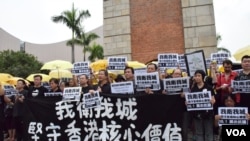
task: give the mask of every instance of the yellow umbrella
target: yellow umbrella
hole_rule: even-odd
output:
[[[60,69],[58,70],[51,70],[49,74],[50,77],[57,78],[72,78],[72,73],[68,70],[64,70]]]
[[[8,80],[6,82],[12,85],[17,85],[17,81],[20,79],[24,80],[26,84],[27,85],[31,84],[26,80],[24,78],[18,77],[13,77]]]
[[[102,69],[106,69],[108,65],[108,61],[104,59],[100,60],[98,60],[90,64],[90,69],[91,67],[92,71],[97,72]]]
[[[250,45],[247,46],[242,48],[241,48],[234,53],[233,55],[236,61],[241,61],[241,58],[245,55],[249,55],[250,53]]]
[[[130,67],[132,67],[136,69],[137,68],[144,68],[147,66],[145,64],[137,61],[127,61],[127,65]]]
[[[0,82],[0,87],[1,85],[2,89],[5,89],[5,87],[13,86],[11,87],[15,88],[15,86],[6,82]]]
[[[63,69],[69,69],[73,68],[73,64],[71,62],[62,60],[54,60],[52,61],[46,62],[41,68],[41,70],[48,70]]]
[[[11,74],[5,73],[0,73],[0,81],[5,82],[9,80],[9,79],[13,77]]]
[[[90,68],[95,72],[99,71],[101,69],[106,69],[108,65],[108,60],[102,59],[103,60],[99,60],[90,64]],[[146,67],[146,65],[137,61],[127,61],[127,65],[130,67],[137,68],[142,68]],[[122,71],[118,71],[119,73]]]
[[[36,74],[31,74],[25,79],[30,81],[33,82],[34,80],[33,76],[34,78],[34,75],[41,75],[43,79],[42,78],[42,82],[49,82],[49,81],[51,78],[49,75],[40,73],[34,73]]]

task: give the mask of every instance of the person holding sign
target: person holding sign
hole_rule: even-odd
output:
[[[10,99],[6,96],[5,97],[5,92],[1,83],[0,81],[0,141],[3,141],[4,140],[4,136],[3,132],[4,128],[4,117],[5,119],[4,114],[4,110],[6,102],[8,104],[14,105],[13,104]]]
[[[219,99],[216,99],[218,104],[216,105],[220,106],[225,104],[224,103],[223,99],[224,95],[229,94],[233,93],[232,92],[231,83],[232,79],[233,81],[237,75],[237,73],[233,71],[232,72],[232,68],[233,64],[231,60],[224,60],[223,63],[224,73],[219,73],[219,75],[217,75],[217,80],[216,89],[218,97],[217,98]]]
[[[99,69],[98,78],[99,79],[98,86],[98,90],[100,93],[111,94],[111,90],[109,78],[108,71],[103,69],[101,69],[100,71]]]
[[[250,80],[250,56],[248,55],[244,55],[241,60],[241,65],[243,70],[236,76],[234,80],[237,81],[243,81]],[[241,93],[237,94],[239,93],[235,94],[239,97],[236,97],[236,102],[240,104],[241,106],[245,106],[249,108],[247,109],[250,110],[250,92],[244,92],[246,93]]]
[[[132,67],[126,66],[124,70],[125,81],[132,81],[133,83],[134,90],[134,94],[138,94],[136,92],[136,87],[134,77],[134,68]]]
[[[197,111],[193,111],[191,112],[193,121],[194,121],[195,135],[197,141],[213,141],[213,127],[214,117],[213,110],[199,110]],[[203,92],[210,91],[211,93],[211,98],[210,103],[213,105],[215,103],[214,92],[211,86],[205,83],[204,80],[204,79],[206,75],[204,71],[202,70],[196,70],[194,74],[194,84],[191,88],[191,92]]]
[[[179,90],[181,91],[175,91],[179,93],[177,94],[180,94],[180,100],[183,101],[183,105],[178,105],[182,107],[184,112],[183,113],[182,131],[183,141],[187,141],[188,139],[188,131],[191,121],[192,123],[190,113],[186,110],[187,108],[185,104],[185,95],[183,91],[183,87],[182,89]],[[175,69],[174,69],[172,73],[170,78],[167,79],[176,78],[180,78],[182,77],[182,73],[181,69],[177,68]],[[162,94],[167,94],[169,93],[165,90],[163,90]],[[189,90],[184,90],[187,91]]]
[[[226,94],[225,96],[224,94],[222,101],[223,101],[223,105],[219,106],[222,107],[236,107],[236,99],[235,95],[231,94]],[[217,127],[219,127],[219,128],[219,132],[217,139],[217,140],[221,141],[221,131],[222,129],[220,125],[220,128],[219,125],[219,120],[221,119],[221,115],[218,114],[218,110],[217,109],[215,116],[215,120],[214,124],[216,128]],[[247,118],[245,119],[250,120],[250,116],[247,112],[246,117]]]
[[[156,64],[152,63],[149,63],[147,66],[147,73],[149,73],[158,72],[158,68]],[[153,93],[161,94],[163,90],[162,88],[163,82],[160,78],[159,82],[160,80],[160,90],[154,91],[153,92],[150,88],[146,88],[145,91],[146,94],[155,94]]]
[[[92,91],[90,90],[94,90],[94,86],[93,88],[92,84],[90,84],[88,76],[85,74],[83,74],[79,76],[79,81],[80,85],[82,88],[82,94],[89,93]]]

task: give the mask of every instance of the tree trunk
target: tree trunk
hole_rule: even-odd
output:
[[[75,49],[74,44],[72,44],[72,48],[71,53],[72,51],[71,55],[72,59],[70,60],[72,60],[72,64],[75,63]]]
[[[83,53],[84,57],[83,55],[83,61],[87,60],[86,59],[86,55],[85,46],[83,46]]]

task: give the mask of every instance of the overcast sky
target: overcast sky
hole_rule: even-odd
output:
[[[24,41],[35,43],[53,43],[65,40],[71,38],[71,31],[66,26],[61,23],[56,23],[52,22],[51,17],[56,15],[60,15],[62,11],[70,10],[74,1],[75,8],[82,10],[90,10],[91,18],[86,19],[83,24],[85,28],[85,31],[89,31],[103,25],[103,0],[0,0],[0,16],[1,18],[0,27],[11,34]],[[225,47],[230,50],[232,54],[239,48],[244,47],[250,44],[250,0],[214,0],[215,21],[216,27],[216,32],[222,36],[222,42],[218,45]]]

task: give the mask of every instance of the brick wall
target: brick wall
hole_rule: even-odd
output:
[[[181,0],[130,0],[130,6],[131,36],[131,40],[132,60],[136,60],[145,63],[153,59],[157,58],[157,53],[177,53],[181,54],[185,51],[184,47],[184,43],[183,22],[182,13]]]

